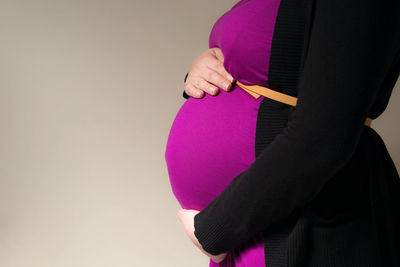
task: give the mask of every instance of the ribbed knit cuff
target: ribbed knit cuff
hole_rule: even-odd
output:
[[[210,218],[210,216],[204,217],[204,214],[200,212],[194,216],[194,234],[205,251],[213,255],[218,255],[227,251],[225,246],[228,241],[226,239],[227,235],[226,228],[217,221],[217,218]]]

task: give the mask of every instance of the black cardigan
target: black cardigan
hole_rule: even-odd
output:
[[[400,199],[395,195],[400,193],[399,176],[378,134],[363,124],[366,117],[377,118],[385,109],[400,72],[400,0],[281,0],[276,22],[272,44],[268,86],[273,89],[299,98],[295,108],[266,98],[262,101],[258,116],[256,135],[256,160],[249,168],[234,178],[221,194],[194,217],[195,235],[206,251],[215,255],[232,250],[259,232],[264,232],[266,260],[266,266],[318,266],[322,267],[339,266],[343,267],[366,266],[400,266],[400,215]],[[345,228],[346,223],[355,222],[368,213],[376,231],[376,250],[380,258],[374,263],[354,252],[356,233],[368,221],[364,220],[354,228]],[[332,254],[332,243],[337,248],[347,247],[348,254]],[[326,232],[316,232],[323,226],[325,230],[340,229],[328,238]],[[379,180],[378,174],[386,175],[386,184]],[[378,153],[382,153],[380,158],[370,159]],[[360,253],[371,253],[358,247]],[[368,158],[371,162],[366,172]],[[347,242],[341,235],[350,238]],[[183,91],[184,98],[190,97]],[[381,220],[377,219],[379,211]]]

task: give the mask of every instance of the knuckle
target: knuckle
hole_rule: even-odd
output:
[[[190,84],[186,84],[185,86],[185,90],[187,92],[185,93],[192,94],[193,90],[192,86]]]
[[[213,76],[212,78],[213,72],[210,68],[206,68],[204,72],[204,76],[207,81],[208,81],[212,80]]]
[[[197,88],[201,88],[201,79],[196,79],[196,82],[195,80],[194,84]]]
[[[220,79],[219,75],[215,72],[212,72],[210,76],[210,80],[215,84],[217,83],[217,84],[219,83]]]
[[[205,85],[205,81],[204,80],[200,80],[198,83],[198,88],[203,89],[201,88],[206,88]]]
[[[219,67],[219,63],[217,59],[213,58],[210,60],[209,60],[208,64],[210,68],[217,69]]]
[[[216,68],[222,73],[225,73],[226,71],[224,66],[222,62],[220,62],[218,63]]]
[[[226,76],[226,72],[223,67],[219,67],[218,66],[217,71],[220,75],[225,77]]]
[[[216,92],[216,90],[213,85],[212,87],[208,82],[204,81],[202,84],[202,88],[204,88],[204,90],[212,94],[215,94]]]

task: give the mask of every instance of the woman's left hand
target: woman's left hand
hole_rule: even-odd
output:
[[[182,209],[177,212],[179,218],[183,225],[186,232],[186,233],[195,245],[206,255],[211,258],[214,262],[218,263],[222,262],[225,258],[227,254],[228,253],[223,253],[218,255],[214,255],[210,254],[204,250],[198,240],[194,234],[194,216],[201,211],[190,209]]]

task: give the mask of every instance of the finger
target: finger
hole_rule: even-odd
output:
[[[205,80],[201,78],[198,78],[196,83],[195,84],[197,88],[206,92],[211,95],[216,95],[218,92],[218,87],[215,86],[211,84]]]
[[[214,68],[217,71],[223,76],[227,78],[230,82],[234,82],[234,78],[228,73],[224,67],[224,56],[221,49],[219,48],[217,48],[214,50],[215,56],[217,59],[218,60]]]
[[[198,88],[189,82],[186,82],[184,88],[184,89],[188,95],[189,95],[196,98],[201,98],[203,95],[204,94],[202,90]]]
[[[209,82],[221,88],[226,91],[229,91],[231,88],[231,82],[226,78],[213,69],[209,67],[207,67],[207,71],[205,72],[204,79]]]
[[[181,209],[177,211],[177,215],[180,221],[182,221],[183,211],[183,209]]]
[[[214,51],[216,57],[219,61],[224,62],[224,56],[221,49],[219,48],[215,48]]]
[[[200,211],[201,210],[190,209],[186,209],[186,211],[193,213],[199,213]]]
[[[214,69],[216,71],[222,76],[228,79],[231,84],[234,80],[234,79],[231,74],[229,74],[225,68],[223,63],[218,61],[217,60],[215,64],[210,66],[210,68]]]

